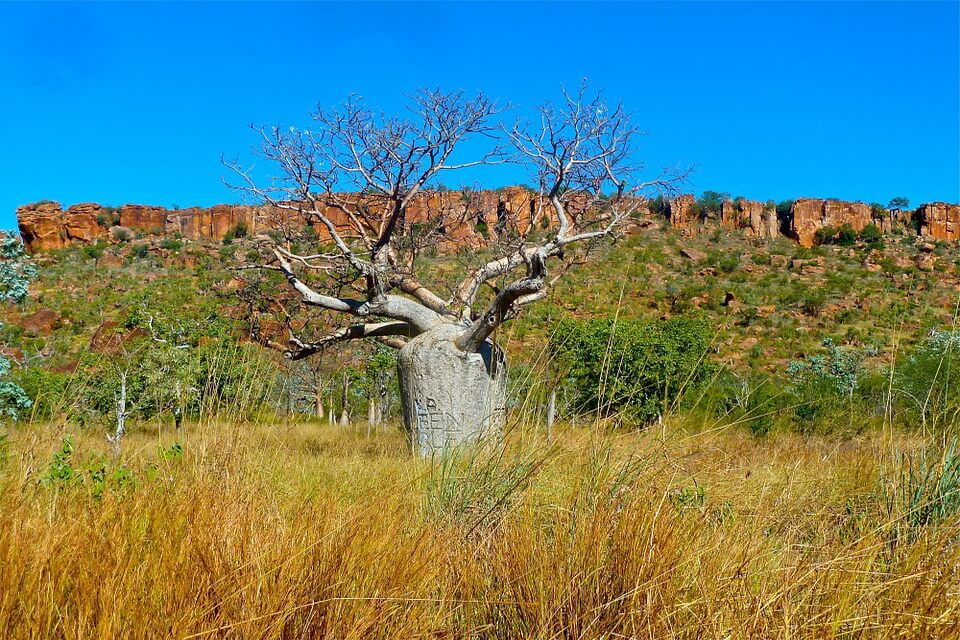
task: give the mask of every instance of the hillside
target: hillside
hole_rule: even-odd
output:
[[[925,241],[905,227],[884,235],[806,248],[787,238],[748,237],[718,225],[676,228],[667,219],[642,225],[613,245],[599,250],[590,264],[575,266],[546,302],[529,308],[498,337],[518,373],[541,365],[556,319],[610,317],[646,319],[693,317],[704,319],[712,334],[712,359],[740,377],[783,379],[790,363],[821,353],[824,338],[864,354],[868,365],[879,369],[932,330],[954,327],[960,298],[960,256],[954,243]],[[283,344],[286,337],[277,307],[240,300],[254,272],[233,270],[239,265],[258,261],[269,241],[263,236],[194,240],[140,232],[116,243],[94,242],[35,254],[40,274],[25,305],[5,309],[3,335],[7,353],[24,365],[17,374],[33,380],[28,386],[35,389],[50,385],[44,376],[63,377],[101,375],[103,365],[89,364],[90,354],[113,354],[125,335],[142,335],[163,322],[176,324],[196,344],[229,344],[274,372],[270,380],[289,370],[276,351],[250,344],[251,338]],[[450,275],[485,255],[483,247],[468,253],[439,253],[422,261],[424,282],[430,286],[429,274]],[[338,361],[327,358],[323,368],[329,405],[343,403],[335,389],[342,367],[362,368],[351,351]],[[264,291],[282,296],[286,290],[275,279]]]

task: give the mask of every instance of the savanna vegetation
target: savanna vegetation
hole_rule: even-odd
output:
[[[785,242],[755,243],[725,233],[689,238],[653,226],[600,253],[596,269],[572,270],[562,301],[534,307],[496,338],[512,360],[505,441],[425,461],[412,456],[400,425],[392,353],[363,346],[292,364],[247,339],[251,322],[262,330],[270,314],[243,312],[244,285],[228,270],[255,241],[235,233],[226,258],[217,246],[167,246],[143,237],[96,252],[74,249],[39,259],[30,297],[11,296],[3,332],[8,345],[23,352],[3,375],[19,421],[9,412],[0,455],[0,633],[5,637],[662,638],[946,638],[960,636],[960,473],[955,271],[942,247],[946,270],[928,273],[906,265],[912,246],[892,238],[882,250],[865,240],[804,250]],[[41,308],[55,310],[61,321],[51,330],[23,330],[20,320]],[[117,440],[118,398],[126,380],[125,433]],[[702,260],[681,257],[681,246],[699,248]],[[107,256],[121,266],[96,265]]]

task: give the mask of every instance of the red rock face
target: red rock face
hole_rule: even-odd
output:
[[[835,200],[827,200],[802,198],[795,201],[791,209],[792,218],[790,234],[802,247],[811,247],[815,245],[816,233],[819,229],[827,226],[838,228],[848,223],[855,231],[860,232],[865,226],[873,221],[870,208],[867,204],[860,202],[847,202]]]
[[[683,194],[669,201],[669,218],[670,222],[673,227],[682,229],[689,228],[698,222],[693,213],[693,209],[695,202],[695,197],[690,194]]]
[[[55,202],[43,202],[20,206],[16,212],[20,233],[26,247],[30,252],[63,248],[66,242],[62,228],[63,211],[60,204]]]
[[[729,199],[722,202],[721,217],[721,225],[732,230],[741,230],[745,235],[766,238],[773,238],[779,236],[779,229],[775,209],[768,209],[764,203],[758,201],[742,200],[735,202]]]
[[[164,207],[133,204],[127,204],[120,207],[120,226],[147,233],[164,232],[166,226],[167,211]]]
[[[936,240],[951,241],[960,240],[960,205],[941,202],[923,204],[918,208],[917,213],[920,224],[919,232],[921,236]]]
[[[554,229],[559,225],[557,213],[550,201],[521,187],[509,187],[495,191],[462,191],[422,192],[410,203],[405,224],[430,224],[442,229],[444,240],[437,246],[444,251],[465,246],[473,249],[498,239],[500,235],[525,236],[534,231]],[[130,204],[120,207],[120,226],[144,233],[179,234],[188,239],[218,241],[242,224],[250,234],[264,233],[272,229],[301,229],[309,223],[316,231],[320,242],[332,241],[327,226],[309,216],[307,206],[289,202],[290,207],[227,205],[169,210],[164,207]],[[64,211],[59,203],[48,201],[23,206],[17,209],[18,224],[27,250],[32,253],[105,239],[113,242],[107,228],[115,220],[97,203],[80,203]],[[869,206],[863,203],[803,198],[794,202],[789,234],[803,246],[813,246],[817,230],[825,226],[839,227],[847,223],[858,232],[873,221],[885,232],[910,224],[910,212],[891,211],[874,221]],[[744,200],[736,202],[726,200],[721,207],[720,225],[754,237],[773,238],[781,235],[776,212],[758,201]],[[375,195],[350,196],[346,199],[369,209],[368,219],[354,206],[352,217],[337,207],[325,207],[323,212],[343,238],[378,235],[383,210]],[[938,240],[960,240],[960,205],[933,202],[918,208],[921,235]],[[670,225],[689,231],[702,224],[695,213],[695,196],[686,193],[668,202]],[[568,216],[574,221],[585,212],[589,201],[574,194],[565,205]],[[642,206],[636,215],[644,215]]]
[[[107,230],[99,223],[98,216],[103,216],[101,204],[93,203],[79,203],[68,208],[63,218],[63,227],[68,244],[77,241],[86,243],[107,237]]]

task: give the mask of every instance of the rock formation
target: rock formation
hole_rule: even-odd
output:
[[[924,237],[936,240],[951,241],[960,240],[960,205],[941,202],[936,202],[921,205],[916,212],[919,223],[919,234]]]
[[[309,223],[303,213],[283,207],[220,204],[207,208],[168,209],[158,206],[127,204],[115,210],[95,203],[81,203],[64,210],[58,202],[44,201],[17,208],[19,229],[28,251],[32,253],[102,240],[119,242],[138,233],[175,236],[201,241],[218,241],[241,227],[252,235],[283,228],[304,226]],[[475,249],[502,236],[523,236],[530,232],[555,228],[559,220],[549,200],[522,187],[509,187],[493,191],[435,191],[419,193],[408,208],[406,224],[430,225],[442,232],[437,248],[443,250],[467,247]],[[939,202],[922,205],[917,211],[888,211],[875,218],[869,206],[861,202],[801,198],[793,203],[788,234],[806,248],[815,245],[818,229],[849,225],[858,233],[872,221],[885,233],[910,225],[913,216],[919,224],[920,235],[935,240],[960,241],[960,205]],[[753,237],[769,239],[782,235],[776,211],[762,202],[742,199],[723,201],[718,224]],[[672,226],[690,233],[713,222],[701,220],[694,195],[682,194],[667,202],[664,213]],[[323,212],[343,236],[354,237],[359,234],[345,213],[331,206]],[[311,223],[321,243],[331,240],[327,227],[315,221]],[[568,206],[570,215],[576,217],[587,205],[574,199]],[[634,213],[636,218],[650,218],[650,210],[643,206]],[[376,233],[372,221],[368,230]],[[639,226],[652,223],[644,219]]]
[[[23,206],[16,210],[21,235],[27,248],[30,252],[63,248],[77,242],[90,242],[98,238],[106,237],[106,229],[98,223],[98,216],[101,206],[93,203],[85,203],[74,205],[64,212],[59,202],[44,201]]]
[[[689,228],[699,222],[696,218],[694,211],[695,197],[690,194],[683,194],[669,201],[668,214],[670,222],[673,227],[682,229]]]
[[[735,201],[727,199],[722,202],[721,216],[720,220],[723,227],[734,230],[740,230],[747,235],[764,238],[774,238],[780,236],[776,210],[761,202],[743,199]]]
[[[862,231],[865,226],[873,222],[870,206],[862,202],[848,202],[830,199],[824,199],[800,198],[793,203],[791,210],[790,236],[796,240],[802,247],[812,247],[816,242],[816,232],[825,227],[839,228],[844,225],[849,225],[857,232]]]

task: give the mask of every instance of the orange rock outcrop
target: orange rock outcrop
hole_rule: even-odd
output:
[[[794,238],[802,247],[812,247],[816,242],[816,232],[823,227],[831,227],[838,228],[846,224],[850,225],[858,233],[874,220],[869,205],[862,202],[848,202],[830,199],[800,198],[793,203],[791,210],[790,236]]]
[[[935,202],[921,205],[916,212],[919,223],[919,232],[921,236],[936,240],[951,241],[960,240],[960,204],[952,204],[941,202]]]

